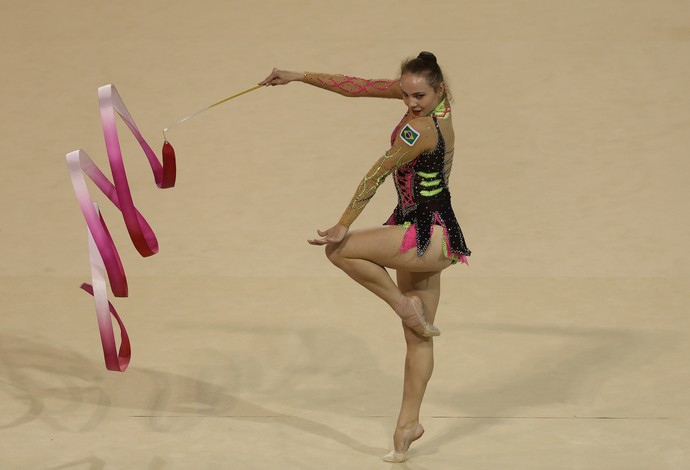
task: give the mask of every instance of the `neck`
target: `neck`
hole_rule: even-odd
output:
[[[443,98],[429,115],[435,116],[440,119],[445,119],[449,117],[451,110],[450,105],[447,100]]]

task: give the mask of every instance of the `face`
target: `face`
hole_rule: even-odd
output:
[[[403,95],[403,100],[411,113],[416,116],[425,116],[431,113],[443,98],[445,84],[441,83],[436,91],[429,85],[425,77],[421,75],[407,74],[401,75],[400,85]]]

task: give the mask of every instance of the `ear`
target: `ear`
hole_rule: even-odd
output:
[[[441,96],[443,96],[445,93],[445,83],[443,82],[441,82],[438,89]]]

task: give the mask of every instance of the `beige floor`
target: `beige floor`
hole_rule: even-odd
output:
[[[690,469],[690,349],[688,217],[690,158],[690,2],[678,0],[515,0],[396,2],[105,1],[22,2],[6,0],[0,6],[3,110],[0,181],[0,300],[0,469],[395,469],[379,459],[389,446],[399,400],[403,346],[396,320],[383,304],[337,271],[305,239],[337,218],[360,176],[385,148],[387,134],[404,110],[398,101],[348,100],[301,85],[260,90],[206,113],[169,133],[178,155],[178,186],[171,191],[156,191],[141,153],[127,133],[121,132],[134,199],[157,231],[162,253],[144,260],[135,254],[116,211],[97,194],[130,276],[131,298],[114,300],[133,338],[133,363],[123,375],[104,369],[91,298],[77,288],[89,275],[85,228],[68,180],[64,154],[80,147],[106,166],[96,98],[97,87],[114,82],[148,140],[158,149],[161,129],[190,112],[253,85],[275,66],[377,77],[393,76],[401,59],[425,49],[435,51],[451,79],[458,139],[453,180],[455,205],[472,250],[471,266],[447,270],[438,321],[437,366],[422,412],[427,431],[401,469]],[[356,225],[380,224],[392,207],[395,194],[387,185]]]

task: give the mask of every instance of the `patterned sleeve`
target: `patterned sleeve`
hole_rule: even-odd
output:
[[[392,146],[382,157],[378,159],[360,182],[350,203],[340,219],[339,223],[347,227],[352,224],[375,194],[378,188],[389,174],[401,166],[411,162],[424,152],[432,150],[436,146],[438,138],[431,118],[421,118],[412,121],[404,126],[397,136]]]
[[[367,79],[337,74],[332,74],[305,72],[303,81],[308,84],[349,97],[367,97],[390,98],[402,99],[402,94],[399,84],[399,80],[383,79]]]

